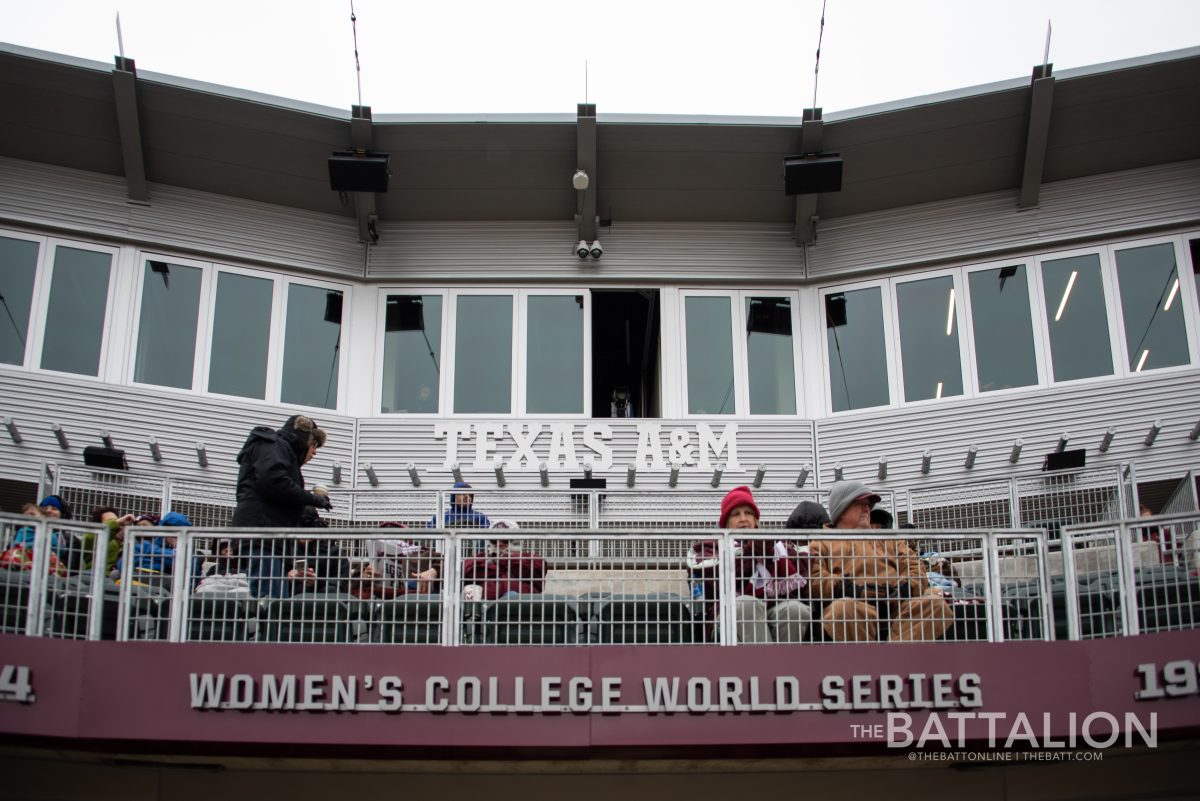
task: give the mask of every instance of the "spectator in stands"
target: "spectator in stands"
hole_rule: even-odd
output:
[[[822,505],[813,501],[801,501],[789,516],[786,522],[786,528],[802,530],[817,530],[821,529],[830,522],[828,513]]]
[[[175,552],[176,539],[175,535],[140,533],[135,538],[133,549],[132,570],[135,580],[145,583],[156,578],[160,580],[171,575],[175,565]],[[164,527],[190,527],[190,520],[183,514],[171,511],[161,517],[158,525]],[[118,559],[116,569],[120,573],[124,557]]]
[[[379,538],[365,541],[364,546],[373,559],[369,578],[374,579],[376,588],[373,592],[388,597],[406,593],[429,593],[438,592],[442,557],[427,544],[405,539]],[[398,522],[385,522],[380,524],[380,528],[408,528],[405,524]]]
[[[491,528],[492,524],[488,517],[473,507],[473,493],[451,493],[449,500],[449,507],[444,511],[442,528],[449,529],[474,528]],[[471,489],[471,484],[459,481],[453,485],[453,489]],[[428,527],[438,528],[436,514],[429,522]]]
[[[736,614],[739,643],[802,642],[812,618],[809,606],[798,599],[807,582],[803,554],[794,542],[764,539],[746,539],[738,544],[735,559]],[[718,527],[738,530],[751,530],[759,528],[760,512],[748,486],[733,488],[722,501]],[[718,599],[716,566],[712,564],[701,578],[705,598],[712,603]]]
[[[92,509],[90,516],[92,522],[104,524],[108,530],[108,534],[105,558],[106,574],[115,569],[117,561],[120,557],[124,538],[124,528],[135,521],[135,516],[131,514],[121,516],[117,510],[109,505]],[[91,555],[94,548],[94,534],[89,533],[84,536],[85,554],[84,565],[85,569],[91,567]]]
[[[875,529],[893,529],[894,518],[891,513],[884,509],[878,508],[872,508],[869,516],[870,528]]]
[[[51,494],[42,499],[39,505],[41,509],[43,516],[53,518],[68,520],[72,519],[72,508],[59,496],[55,494]]]
[[[953,624],[953,611],[927,579],[920,560],[902,539],[868,540],[817,540],[811,546],[810,598],[825,600],[822,627],[827,636],[837,641],[874,641],[880,638],[880,622],[889,624],[887,636],[890,641],[931,641],[940,637]],[[881,498],[860,482],[842,480],[831,487],[829,499],[830,529],[869,530],[871,508]]]
[[[231,526],[238,528],[290,528],[298,526],[305,505],[328,510],[332,506],[326,492],[306,491],[301,469],[327,441],[327,433],[308,417],[296,415],[288,418],[279,430],[260,425],[252,430],[238,455],[237,503]],[[290,592],[283,558],[285,542],[275,539],[241,540],[241,552],[250,577],[251,594],[257,597],[284,597]]]
[[[465,561],[463,565],[464,596],[469,600],[487,599],[492,600],[523,594],[542,593],[546,570],[545,560],[539,556],[526,552],[515,546],[502,531],[519,528],[514,521],[498,519],[490,528],[506,538],[488,540],[484,553]]]
[[[301,538],[292,541],[287,551],[290,562],[286,573],[290,583],[286,591],[292,595],[304,593],[344,593],[349,575],[349,563],[342,555],[337,541],[324,538]],[[327,528],[326,522],[321,519],[315,507],[308,506],[301,512],[300,525],[304,528]]]

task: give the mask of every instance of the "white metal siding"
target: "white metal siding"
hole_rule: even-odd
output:
[[[128,202],[124,178],[0,157],[0,220],[67,231],[73,236],[95,236],[154,248],[179,249],[222,259],[257,263],[340,276],[361,276],[363,257],[355,220],[157,184],[150,185],[150,205]]]
[[[272,406],[127,387],[5,369],[0,371],[0,416],[13,418],[23,441],[18,445],[0,428],[0,477],[34,482],[43,463],[57,462],[81,465],[84,446],[102,445],[101,431],[110,431],[116,447],[125,451],[131,471],[154,472],[201,481],[234,482],[237,471],[236,456],[250,429],[257,425],[279,426],[295,411]],[[348,485],[355,427],[352,419],[314,411],[313,415],[329,435],[328,443],[304,471],[309,482],[331,484],[331,469],[334,459],[344,464],[343,483]],[[51,429],[54,423],[62,425],[70,447],[62,451]],[[164,461],[154,463],[148,445],[149,437],[157,438]],[[202,470],[198,465],[195,443],[204,442],[209,465]]]
[[[765,281],[788,284],[797,283],[803,278],[803,251],[793,243],[790,224],[745,224],[619,223],[598,230],[605,253],[599,261],[581,260],[573,253],[578,234],[574,222],[435,222],[382,224],[379,244],[370,251],[370,277],[422,282],[505,280],[529,280],[591,284],[622,282],[680,283],[689,284],[717,282],[741,284]]]
[[[1069,449],[1086,448],[1088,466],[1134,462],[1139,480],[1177,477],[1200,463],[1200,442],[1187,438],[1200,416],[1200,371],[1191,370],[1158,376],[1148,376],[1070,388],[1060,388],[891,411],[877,411],[817,421],[823,487],[833,480],[835,462],[843,464],[844,477],[892,488],[901,488],[1001,478],[1039,471],[1044,455],[1054,450],[1062,432],[1070,433]],[[1143,444],[1151,423],[1160,418],[1165,426],[1152,447]],[[1116,436],[1107,454],[1097,450],[1108,427],[1116,427]],[[963,468],[968,448],[972,443],[978,447],[977,462],[972,470]],[[1015,439],[1023,438],[1023,449],[1017,466],[1008,461]],[[887,481],[876,481],[879,457],[888,456]],[[923,451],[932,450],[932,469],[927,476],[920,473]]]
[[[1147,229],[1200,222],[1200,160],[1044,184],[1038,208],[1018,212],[1016,190],[820,221],[817,242],[808,249],[809,278],[823,279],[938,261],[966,261],[1005,251],[1052,248],[1075,240],[1113,235],[1130,238]]]

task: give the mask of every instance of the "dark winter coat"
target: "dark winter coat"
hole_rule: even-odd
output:
[[[324,508],[326,501],[305,489],[300,467],[307,452],[307,439],[292,430],[275,430],[261,426],[253,429],[237,457],[240,466],[237,484],[237,504],[231,526],[257,528],[293,527],[298,526],[303,508],[310,505]]]

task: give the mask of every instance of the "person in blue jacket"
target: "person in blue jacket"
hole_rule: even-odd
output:
[[[169,535],[157,535],[139,536],[133,546],[133,572],[139,581],[147,576],[170,576],[174,569],[176,537]],[[161,517],[157,525],[168,527],[191,527],[190,520],[183,514],[171,511]],[[117,561],[117,571],[121,571],[123,557]]]
[[[451,494],[448,508],[444,511],[442,528],[448,529],[471,528],[491,528],[491,522],[487,516],[473,507],[473,493],[460,493]],[[471,485],[465,482],[456,482],[452,487],[457,490],[464,489],[471,489]],[[438,528],[436,515],[430,519],[427,528]]]

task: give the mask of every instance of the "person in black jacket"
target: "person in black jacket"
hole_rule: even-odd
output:
[[[237,484],[237,503],[231,526],[238,528],[293,528],[299,525],[304,506],[326,509],[332,508],[328,496],[324,491],[308,492],[300,468],[310,460],[327,439],[326,433],[310,418],[297,415],[290,417],[278,431],[261,425],[252,430],[237,457],[240,466]],[[283,542],[270,539],[242,540],[241,550],[247,557],[251,594],[257,597],[285,597],[288,593],[283,558]]]

